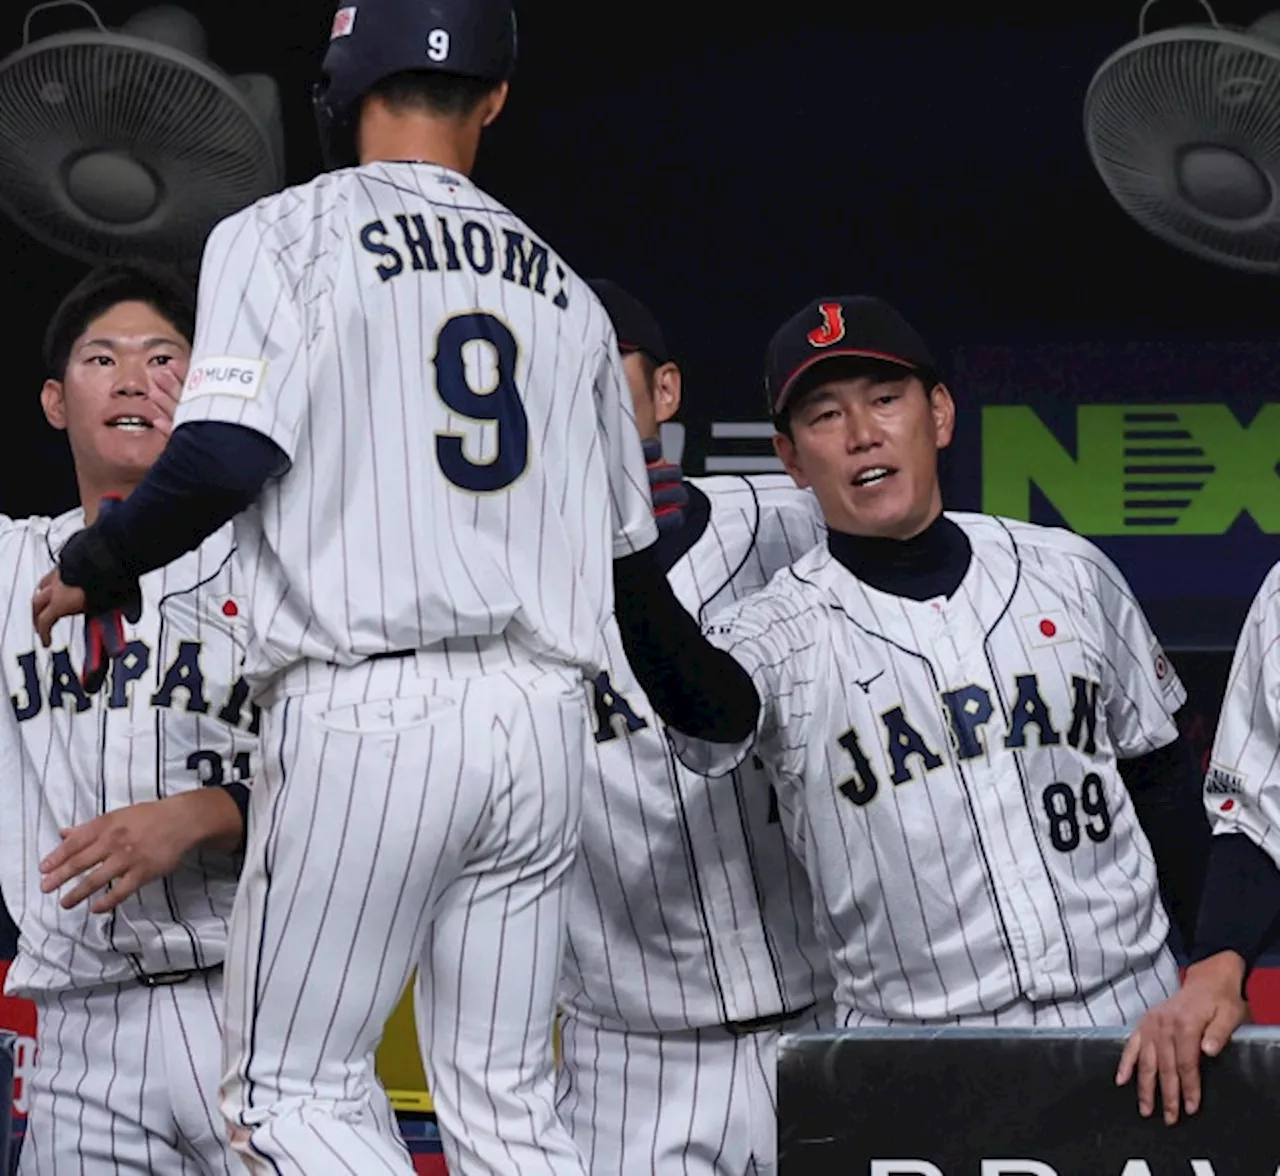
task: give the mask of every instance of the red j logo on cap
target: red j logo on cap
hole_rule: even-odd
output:
[[[829,347],[845,338],[846,330],[842,306],[838,303],[821,303],[818,308],[822,316],[822,325],[816,328],[807,335],[808,342],[815,348]]]

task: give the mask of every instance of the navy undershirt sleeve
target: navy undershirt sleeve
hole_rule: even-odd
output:
[[[69,543],[61,562],[63,582],[76,586],[95,585],[114,592],[192,550],[255,500],[268,480],[285,472],[290,462],[282,450],[265,435],[239,424],[198,420],[178,427],[165,449],[140,485],[121,503]]]
[[[1195,935],[1197,915],[1208,867],[1212,835],[1202,798],[1202,776],[1187,741],[1180,737],[1172,743],[1138,758],[1120,761],[1119,768],[1139,820],[1154,855],[1162,901],[1184,947],[1189,951]]]
[[[1272,947],[1280,936],[1280,871],[1268,853],[1242,833],[1213,836],[1204,893],[1201,901],[1195,944],[1190,959],[1193,964],[1225,951],[1234,951],[1245,960],[1247,977],[1261,955]]]
[[[221,786],[234,802],[239,810],[242,823],[242,831],[236,852],[243,852],[246,845],[248,826],[248,812],[250,797],[249,787],[239,780]]]
[[[697,621],[676,598],[654,547],[614,560],[615,614],[628,664],[655,711],[667,725],[691,737],[717,743],[738,743],[750,737],[757,726],[761,702],[750,675],[735,659],[706,640]]]

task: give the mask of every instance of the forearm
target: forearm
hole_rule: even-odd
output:
[[[63,581],[73,586],[130,584],[151,570],[162,567],[194,548],[254,501],[268,478],[283,471],[285,456],[268,438],[239,425],[201,421],[180,427],[141,484],[121,503],[69,543],[61,562]]]
[[[1227,952],[1234,952],[1243,962],[1242,983],[1261,956],[1280,936],[1280,871],[1270,856],[1245,835],[1232,833],[1214,836],[1191,959],[1193,964]]]
[[[749,674],[730,654],[713,646],[702,634],[698,623],[679,602],[651,549],[614,561],[615,611],[628,663],[654,709],[666,724],[689,736],[715,743],[737,743],[752,737],[759,719],[761,701]]]
[[[185,850],[207,849],[228,854],[237,852],[244,844],[248,790],[244,785],[234,784],[227,786],[205,787],[170,798],[184,807],[183,826],[186,832]],[[237,790],[243,793],[243,797],[237,794]]]
[[[1201,776],[1188,743],[1180,737],[1172,743],[1140,758],[1121,762],[1120,771],[1133,802],[1138,819],[1155,858],[1162,900],[1186,950],[1190,950],[1196,930],[1196,921],[1209,862],[1212,833],[1203,805]]]

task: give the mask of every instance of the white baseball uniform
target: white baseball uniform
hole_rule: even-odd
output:
[[[774,771],[782,818],[813,883],[836,978],[838,1014],[843,1024],[1124,1025],[1177,988],[1153,858],[1117,768],[1117,759],[1136,757],[1173,741],[1185,693],[1119,571],[1093,544],[1071,533],[980,515],[956,514],[973,547],[970,568],[953,597],[915,602],[862,584],[822,547],[777,576],[763,592],[714,617],[706,631],[751,673],[763,702],[754,748]],[[737,765],[748,750],[673,736],[682,758],[694,769],[722,774]]]
[[[6,766],[0,789],[0,885],[19,932],[18,954],[8,974],[6,992],[33,1000],[38,1014],[37,1066],[23,1081],[28,1123],[18,1170],[31,1176],[86,1171],[228,1174],[245,1170],[229,1148],[217,1101],[221,1057],[222,969],[238,867],[236,856],[206,852],[190,855],[170,877],[147,884],[108,915],[91,914],[88,902],[64,911],[60,892],[42,894],[39,861],[59,844],[59,831],[113,810],[233,779],[249,780],[257,767],[259,714],[238,671],[243,654],[241,604],[231,571],[232,529],[224,528],[193,553],[142,580],[144,611],[139,625],[127,626],[128,648],[98,695],[86,696],[76,675],[84,657],[83,618],[58,621],[48,651],[35,638],[30,600],[66,540],[85,525],[81,510],[54,519],[0,520],[0,580],[6,592],[0,610],[0,673],[13,705],[0,718],[0,754]]]
[[[1267,575],[1254,600],[1239,637],[1227,683],[1204,788],[1204,800],[1215,834],[1243,833],[1280,865],[1280,640],[1280,564],[1275,565]]]
[[[656,536],[645,464],[612,328],[595,295],[525,224],[463,176],[438,166],[402,163],[341,170],[259,202],[213,230],[202,266],[194,355],[176,420],[238,422],[275,440],[292,464],[234,524],[249,584],[251,634],[245,672],[262,691],[265,770],[253,797],[251,829],[228,966],[228,1068],[224,1106],[242,1148],[282,1174],[346,1165],[362,1172],[409,1172],[363,1115],[377,1080],[363,1062],[416,965],[426,1071],[451,1173],[582,1173],[580,1156],[555,1114],[552,1036],[568,874],[577,846],[583,766],[591,737],[585,680],[605,666],[603,629],[612,609],[612,557],[648,546]]]
[[[672,1170],[737,1175],[776,1168],[776,1045],[781,1030],[820,1026],[830,1016],[831,976],[814,928],[813,899],[802,869],[785,844],[767,777],[748,759],[732,788],[683,770],[672,756],[661,724],[627,664],[616,622],[609,621],[609,669],[594,682],[595,750],[588,760],[580,854],[574,873],[562,1005],[561,1111],[594,1176]],[[785,476],[691,478],[687,548],[668,572],[677,599],[700,619],[764,586],[772,576],[822,541],[826,531],[816,499]],[[741,1023],[770,1021],[752,1033]]]

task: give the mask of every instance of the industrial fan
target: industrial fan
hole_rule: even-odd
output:
[[[1237,269],[1258,273],[1280,273],[1280,11],[1267,14],[1246,29],[1223,26],[1205,0],[1200,0],[1210,22],[1147,33],[1146,15],[1156,0],[1147,0],[1139,16],[1139,37],[1110,56],[1099,68],[1087,92],[1084,113],[1085,134],[1092,160],[1112,196],[1134,220],[1158,237],[1193,255]]]
[[[197,262],[210,229],[221,219],[284,185],[284,156],[278,85],[267,75],[228,76],[207,62],[205,32],[195,16],[167,5],[140,12],[117,31],[107,29],[86,0],[50,0],[30,10],[24,23],[22,47],[0,62],[0,210],[34,238],[60,252],[90,262],[143,259],[184,266]],[[90,27],[31,40],[33,18],[48,9],[76,7],[92,18]]]

